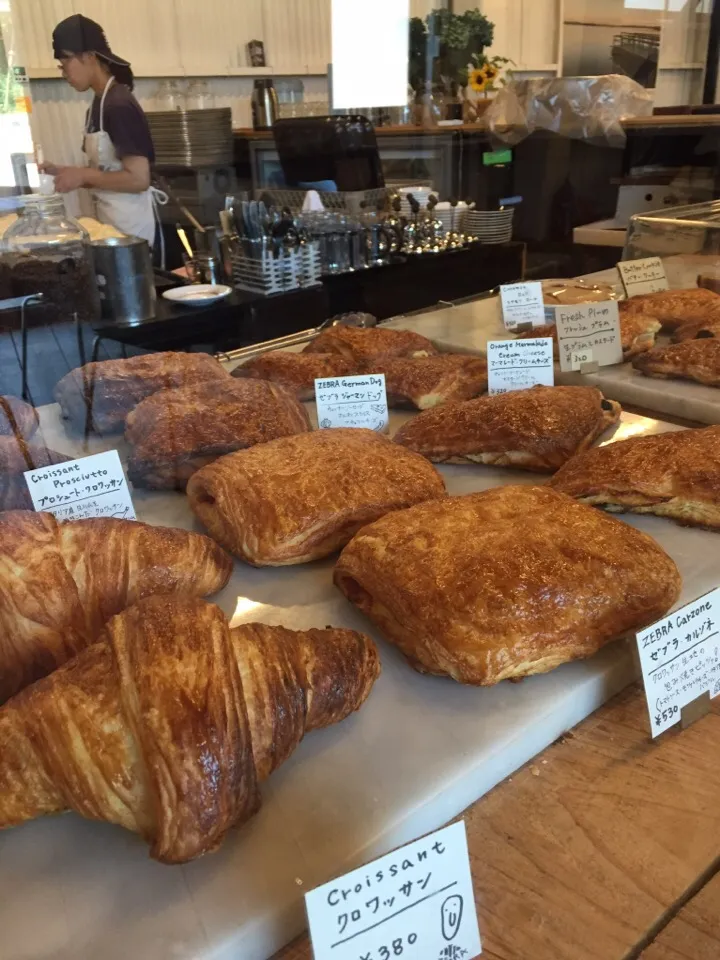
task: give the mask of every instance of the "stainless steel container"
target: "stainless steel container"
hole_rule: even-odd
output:
[[[147,241],[134,237],[100,239],[92,242],[91,246],[98,289],[100,294],[102,319],[123,323],[137,323],[154,318],[156,311],[156,294],[150,249]]]
[[[277,96],[272,79],[255,79],[251,100],[251,104],[254,129],[258,130],[271,128],[279,115]]]

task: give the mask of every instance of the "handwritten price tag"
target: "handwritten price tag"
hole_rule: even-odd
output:
[[[642,631],[636,635],[653,738],[681,720],[681,709],[708,691],[713,698],[720,693],[720,587]]]
[[[573,366],[573,357],[585,355],[589,352],[592,361],[597,362],[599,366],[621,363],[623,358],[618,307],[617,301],[600,302],[567,306],[556,306],[555,312],[561,368],[563,372],[579,369],[581,365]]]
[[[534,326],[545,324],[545,309],[543,298],[542,285],[540,281],[533,281],[506,285],[501,285],[500,290],[503,318],[506,329],[511,330],[515,329],[518,325],[530,323]]]
[[[100,517],[112,517],[132,520],[136,518],[126,478],[117,451],[113,450],[52,466],[28,471],[24,474],[35,510],[53,513],[60,520]]]
[[[574,351],[571,354],[571,370],[580,370],[586,364],[593,362],[593,351],[589,348],[585,348],[584,350]]]
[[[553,340],[550,338],[537,338],[500,341],[489,341],[487,345],[488,379],[488,391],[491,395],[505,393],[513,390],[526,389],[539,384],[547,386],[554,386]]]
[[[414,842],[316,889],[305,895],[314,960],[394,960],[397,956],[407,960],[471,960],[482,953],[469,864],[465,824],[461,821]]]
[[[389,422],[387,398],[384,374],[371,374],[329,379],[315,379],[315,386],[318,422],[320,428],[349,427],[367,428],[382,432],[387,429]]]
[[[619,262],[617,266],[627,295],[629,297],[636,295],[668,290],[669,286],[663,262],[659,257],[649,258]]]

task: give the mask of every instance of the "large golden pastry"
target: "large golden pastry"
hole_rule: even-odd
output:
[[[633,360],[633,366],[643,374],[651,377],[667,379],[689,379],[708,386],[720,387],[720,339],[703,337],[663,347],[657,347]]]
[[[422,411],[445,403],[470,399],[486,391],[488,382],[487,371],[487,361],[483,358],[460,354],[439,354],[431,357],[413,358],[397,358],[389,357],[367,362],[365,366],[367,373],[384,374],[388,402],[391,407],[413,407]]]
[[[339,354],[301,353],[277,350],[264,353],[233,370],[232,377],[239,378],[247,377],[271,381],[293,391],[300,401],[312,400],[315,396],[315,380],[352,375],[360,372],[358,363]]]
[[[447,498],[390,514],[361,530],[342,551],[333,575],[337,586],[396,645],[417,670],[483,686],[551,670],[565,662],[590,656],[610,641],[653,622],[666,613],[680,595],[681,579],[675,564],[653,539],[631,526],[546,487],[506,486],[466,496]]]
[[[254,380],[234,380],[229,377],[219,381],[213,381],[156,393],[139,404],[127,417],[125,435],[132,448],[128,464],[128,476],[135,485],[157,489],[184,489],[190,476],[201,467],[230,452],[281,437],[309,431],[311,427],[306,411],[291,392],[271,382]]]
[[[396,442],[436,462],[457,463],[478,463],[544,472],[554,472],[572,456],[588,447],[609,427],[618,421],[621,411],[620,404],[605,399],[597,388],[564,386],[552,387],[537,386],[527,390],[519,390],[443,406],[419,414],[404,425],[395,436]]]
[[[21,439],[9,436],[0,436],[0,511],[17,510],[34,510],[24,472],[65,462],[71,458],[47,448],[42,444],[35,442],[27,443]]]
[[[430,340],[413,331],[388,329],[380,326],[367,328],[340,325],[325,330],[314,340],[303,349],[307,353],[337,353],[355,362],[363,363],[383,357],[418,357],[434,355],[438,352]]]
[[[652,316],[636,311],[630,311],[621,307],[624,302],[619,302],[619,321],[621,344],[625,361],[653,347],[655,342],[655,338],[661,327],[660,322]],[[520,339],[553,338],[553,351],[555,360],[559,360],[559,351],[556,327],[553,323],[534,327],[517,335]]]
[[[303,563],[328,555],[343,546],[359,528],[390,511],[445,494],[443,479],[424,458],[367,429],[339,428],[280,439],[223,457],[194,474],[188,483],[187,492],[191,508],[215,540],[247,562],[257,566],[274,566]]]
[[[627,301],[626,311],[635,311],[655,317],[661,324],[664,330],[671,331],[689,322],[703,321],[712,310],[720,304],[720,299],[716,293],[708,289],[695,287],[690,289],[670,290],[634,296]]]
[[[81,427],[87,426],[99,432],[110,432],[123,428],[127,414],[141,401],[160,390],[186,386],[206,381],[222,381],[230,377],[220,363],[208,354],[196,353],[164,352],[137,356],[131,358],[96,362],[74,369],[59,381],[55,389],[55,398],[61,407],[62,415]]]
[[[720,425],[705,428],[669,432],[650,436],[634,437],[590,450],[571,459],[550,481],[551,486],[587,504],[604,507],[613,512],[647,513],[670,518],[683,525],[702,526],[720,529]]]
[[[687,340],[698,338],[708,338],[720,336],[720,311],[713,310],[704,321],[694,321],[683,325],[675,330],[671,338],[672,342],[683,342]]]
[[[111,620],[98,642],[47,678],[28,688],[0,709],[0,828],[70,809],[89,819],[108,821],[140,834],[150,846],[150,856],[168,864],[183,863],[218,848],[229,829],[249,819],[260,806],[259,785],[292,754],[306,732],[340,721],[362,705],[380,671],[376,648],[366,636],[349,630],[330,629],[299,632],[254,623],[231,630],[218,607],[196,599],[155,596],[139,602]]]
[[[30,440],[38,428],[39,420],[37,412],[33,406],[16,397],[7,395],[0,395],[0,437],[18,437],[25,440]]]
[[[178,596],[204,596],[216,592],[228,582],[233,561],[208,537],[178,529],[150,526],[141,522],[107,518],[72,521],[61,524],[50,514],[18,511],[0,514],[0,702],[38,678],[49,673],[96,640],[106,620],[141,598],[158,592]]]

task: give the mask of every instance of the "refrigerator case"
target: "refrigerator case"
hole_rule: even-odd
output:
[[[711,285],[710,280],[720,280],[720,201],[710,201],[633,215],[629,223],[622,260],[630,260],[651,257],[660,257],[663,261],[670,286],[675,288]]]

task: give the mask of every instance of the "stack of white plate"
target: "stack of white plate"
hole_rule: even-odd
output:
[[[460,201],[456,206],[453,212],[449,202],[446,201],[438,203],[433,212],[434,216],[442,222],[447,233],[453,230],[459,233],[465,231],[466,215],[468,212],[468,204],[464,201]]]
[[[398,190],[401,200],[401,208],[400,212],[402,216],[409,217],[412,215],[410,203],[407,198],[410,193],[420,205],[421,209],[425,208],[429,198],[434,192],[432,187],[420,186],[408,186],[403,187]]]
[[[201,110],[150,111],[146,114],[152,135],[158,165],[177,165],[190,167],[208,165],[222,165],[232,162],[233,154],[232,118],[230,108],[214,108]]]
[[[486,243],[503,243],[512,240],[514,207],[506,210],[486,211],[469,210],[465,218],[465,233],[475,237]]]

